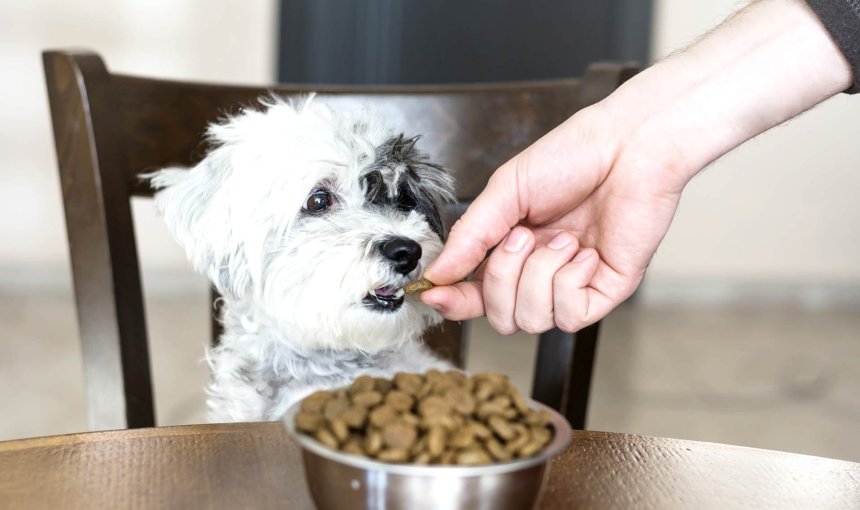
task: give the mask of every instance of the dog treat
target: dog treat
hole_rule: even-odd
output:
[[[435,285],[427,279],[422,278],[417,280],[412,281],[403,286],[403,290],[408,294],[419,293],[428,290]]]
[[[547,412],[529,409],[527,403],[504,375],[487,372],[468,377],[463,372],[431,370],[425,374],[399,373],[391,380],[365,376],[358,377],[349,387],[331,391],[319,391],[304,399],[295,418],[296,429],[332,449],[385,462],[431,465],[480,465],[534,456],[549,444],[554,434]]]

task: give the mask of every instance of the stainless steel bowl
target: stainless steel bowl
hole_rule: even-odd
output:
[[[532,409],[544,409],[549,412],[554,430],[553,440],[538,456],[514,461],[474,467],[446,466],[425,466],[383,463],[329,449],[308,436],[295,432],[294,419],[300,404],[293,405],[283,418],[286,428],[302,449],[306,480],[318,510],[363,509],[408,510],[486,509],[491,510],[530,509],[536,504],[544,480],[548,461],[562,451],[571,441],[571,429],[565,418],[555,411],[534,401],[528,401]]]

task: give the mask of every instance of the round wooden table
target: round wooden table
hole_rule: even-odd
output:
[[[90,433],[0,442],[0,508],[5,509],[222,509],[313,509],[305,484],[299,452],[278,423],[185,426]],[[576,430],[570,447],[553,462],[539,507],[557,509],[584,508],[780,508],[860,508],[860,464],[794,454],[709,443]]]

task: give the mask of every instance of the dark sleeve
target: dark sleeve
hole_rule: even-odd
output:
[[[860,0],[807,0],[808,4],[824,24],[850,64],[853,74],[853,85],[845,92],[853,94],[860,92]]]

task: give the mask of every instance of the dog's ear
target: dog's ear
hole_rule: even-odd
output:
[[[222,295],[240,296],[248,281],[247,277],[231,273],[231,269],[240,271],[243,266],[236,258],[243,257],[240,250],[230,249],[234,242],[229,219],[230,209],[226,204],[222,187],[224,180],[223,169],[219,167],[210,156],[192,168],[168,168],[145,176],[156,190],[155,199],[156,206],[163,216],[171,234],[184,249],[189,260],[197,271],[205,274]]]

